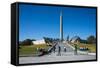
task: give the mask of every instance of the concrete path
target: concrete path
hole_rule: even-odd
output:
[[[19,64],[23,64],[32,63],[38,63],[49,62],[53,62],[66,61],[72,61],[85,60],[92,60],[96,59],[96,56],[94,55],[75,55],[61,56],[53,56],[55,55],[51,56],[49,54],[49,56],[35,57],[19,57]]]

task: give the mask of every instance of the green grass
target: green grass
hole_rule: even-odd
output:
[[[79,49],[79,47],[83,47],[86,46],[89,50],[89,52],[96,52],[96,44],[87,44],[81,43],[77,43]],[[73,46],[74,46],[74,45],[73,44]]]
[[[42,44],[38,45],[30,45],[24,46],[20,46],[21,48],[19,50],[19,55],[25,55],[34,54],[38,53],[37,48],[41,49],[39,48],[48,49],[46,48],[50,47],[45,44]]]

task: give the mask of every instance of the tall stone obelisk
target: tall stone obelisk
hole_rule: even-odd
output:
[[[60,39],[62,43],[63,40],[63,21],[62,10],[60,13]]]

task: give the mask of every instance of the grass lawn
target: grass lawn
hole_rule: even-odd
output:
[[[79,47],[83,47],[86,46],[89,50],[89,52],[94,52],[95,54],[96,50],[96,44],[87,44],[81,43],[77,43],[79,49]],[[73,44],[73,46],[74,46],[74,45]]]
[[[39,48],[48,49],[46,48],[50,47],[45,44],[41,44],[37,45],[30,45],[24,46],[20,46],[21,48],[19,50],[19,55],[27,55],[34,54],[38,53],[37,48],[41,49]]]

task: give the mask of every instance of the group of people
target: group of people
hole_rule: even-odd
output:
[[[58,47],[54,46],[53,48],[54,54],[56,50],[56,47],[57,49],[58,48],[58,53],[58,54],[56,55],[61,56],[61,50],[62,52],[61,48],[62,47],[58,45]],[[78,53],[77,52],[78,48],[76,43],[74,46],[75,46],[74,49],[75,47],[74,52],[74,54],[77,55]],[[67,48],[65,46],[63,49],[64,52],[67,52]]]
[[[65,46],[63,48],[60,45],[57,45],[57,43],[55,45],[53,45],[52,50],[55,53],[57,51],[57,54],[58,56],[61,56],[61,52],[63,51],[64,52],[66,53],[67,52],[67,48]],[[77,44],[74,44],[74,47],[75,49],[74,49],[74,54],[77,55],[77,50],[78,50]],[[43,54],[47,53],[44,49],[39,49],[37,48],[37,50],[39,50]],[[57,46],[56,45],[57,45]]]
[[[55,53],[57,47],[58,55],[59,56],[61,56],[61,46],[58,45],[56,48],[57,43],[55,46],[54,44],[53,51]],[[64,52],[66,52],[67,51],[65,46],[64,48]]]
[[[65,45],[62,49],[62,46],[61,46],[56,43],[57,44],[53,45],[52,49],[51,48],[50,52],[53,51],[55,53],[56,51],[57,55],[57,56],[61,56],[61,53],[62,51],[66,53],[68,51]],[[74,55],[78,55],[78,45],[76,44],[74,44]],[[43,54],[41,55],[46,54],[49,52],[45,51],[45,49],[38,49],[37,47],[37,51],[38,50]],[[88,52],[88,49],[87,50]]]

